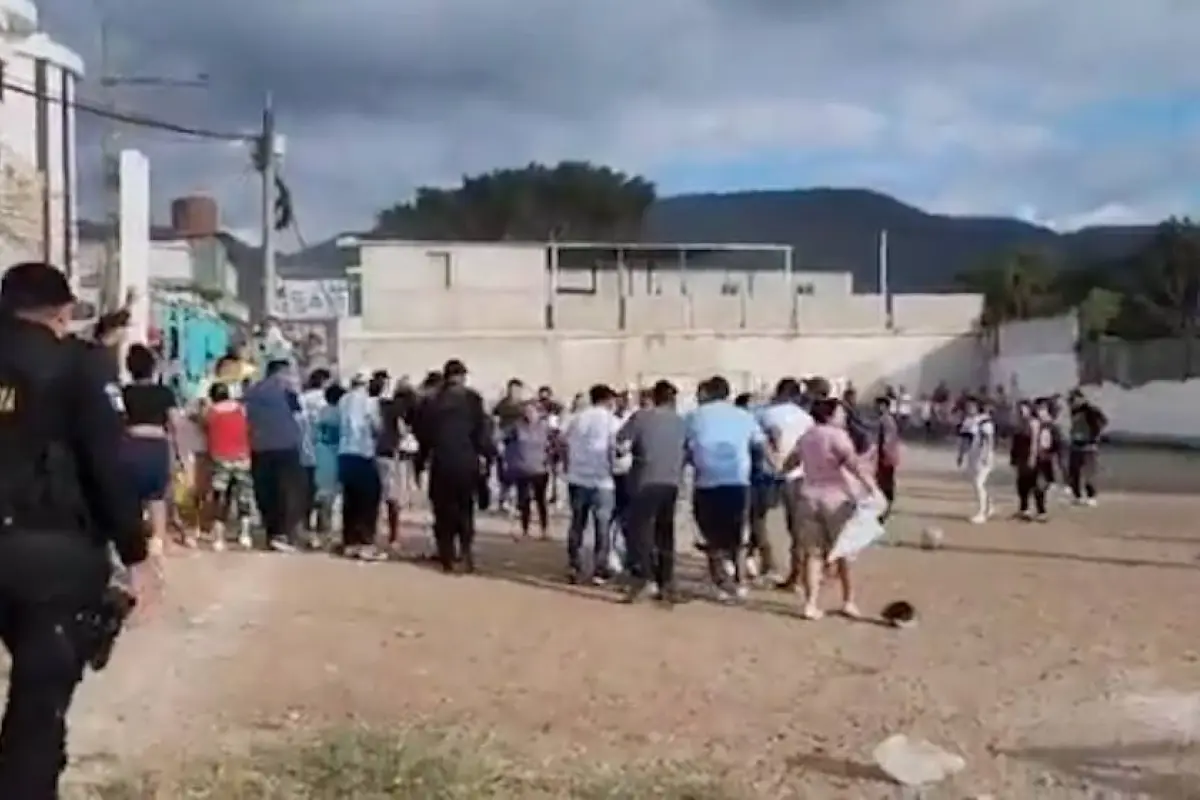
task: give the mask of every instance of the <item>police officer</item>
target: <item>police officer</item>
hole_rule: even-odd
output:
[[[64,275],[45,263],[21,263],[9,269],[0,282],[0,637],[11,656],[8,699],[0,732],[0,798],[55,800],[60,775],[66,765],[65,718],[74,692],[92,655],[83,622],[102,601],[110,578],[109,543],[130,568],[133,593],[144,593],[150,573],[143,571],[147,540],[134,487],[114,464],[122,436],[122,423],[113,403],[119,388],[105,383],[95,353],[66,340],[74,299]]]
[[[428,490],[433,513],[433,524],[438,560],[446,573],[454,572],[456,563],[461,563],[465,572],[473,572],[475,567],[473,551],[476,499],[481,477],[486,474],[486,466],[495,454],[489,417],[479,394],[465,385],[468,370],[459,359],[447,361],[442,373],[443,385],[429,397],[414,433],[429,467]]]

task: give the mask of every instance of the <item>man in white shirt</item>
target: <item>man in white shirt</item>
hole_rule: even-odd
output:
[[[803,479],[803,467],[797,467],[784,475],[777,475],[765,461],[756,469],[752,482],[750,509],[750,553],[757,556],[759,573],[767,579],[776,581],[781,588],[791,588],[799,578],[799,562],[802,554],[796,530],[796,501],[799,490],[798,482]],[[782,453],[791,453],[798,441],[814,424],[812,417],[801,407],[802,389],[798,380],[788,377],[778,382],[772,402],[758,412],[758,420],[772,446]],[[791,546],[788,576],[780,580],[773,574],[776,568],[767,530],[766,519],[771,509],[782,505]]]
[[[581,556],[585,528],[590,518],[594,533],[594,553],[592,561],[592,582],[598,584],[606,583],[611,577],[612,525],[615,502],[615,486],[613,468],[616,443],[620,422],[614,411],[617,394],[609,387],[598,383],[589,390],[591,405],[570,417],[563,434],[570,513],[568,536],[569,579],[574,583],[582,579],[584,571]]]

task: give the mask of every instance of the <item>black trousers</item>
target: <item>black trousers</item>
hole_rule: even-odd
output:
[[[294,541],[303,518],[305,503],[304,497],[306,477],[298,449],[257,451],[252,454],[251,469],[255,497],[268,540]]]
[[[376,529],[382,493],[382,488],[378,469],[374,458],[343,455],[338,458],[338,475],[342,490],[343,543],[347,546],[358,547],[374,544]]]
[[[549,475],[545,473],[525,475],[519,474],[514,476],[517,504],[522,533],[529,533],[533,514],[535,510],[541,530],[547,531],[549,522],[548,499]]]
[[[747,517],[749,501],[749,488],[745,486],[721,486],[694,489],[693,508],[695,520],[700,533],[707,543],[707,553],[711,578],[718,586],[724,586],[732,580],[737,581],[742,577],[738,573],[743,533]],[[725,573],[729,564],[734,566],[735,574],[731,576]]]
[[[1076,499],[1089,498],[1095,498],[1097,494],[1095,479],[1097,468],[1097,454],[1095,450],[1088,450],[1077,448],[1072,448],[1069,453],[1067,466],[1068,482],[1073,495]]]
[[[1046,496],[1048,487],[1053,483],[1054,477],[1053,463],[1046,461],[1040,461],[1034,465],[1020,464],[1016,470],[1016,486],[1019,504],[1019,512],[1024,513],[1030,512],[1030,501],[1032,500],[1036,513],[1040,515],[1047,513]]]
[[[429,495],[433,516],[433,527],[438,559],[444,569],[451,570],[457,560],[462,560],[468,568],[473,568],[473,546],[475,535],[475,504],[480,476],[468,474],[440,473],[432,471],[429,480]]]
[[[880,516],[880,522],[886,521],[890,514],[895,501],[896,491],[896,468],[889,464],[877,466],[876,473],[876,483],[888,506]]]
[[[319,529],[316,519],[320,510],[317,500],[316,481],[316,468],[312,466],[304,466],[305,477],[303,506],[304,510],[303,527],[309,531],[314,531]]]
[[[82,651],[77,617],[83,611],[99,603],[111,574],[107,551],[89,541],[65,534],[12,532],[0,535],[0,638],[11,656],[7,703],[0,729],[0,797],[27,800],[57,800],[59,776],[66,766],[66,716],[77,686],[82,679],[88,654]]]
[[[630,570],[635,581],[643,585],[653,580],[664,592],[672,587],[674,579],[676,540],[675,518],[678,488],[674,483],[638,486],[630,493],[626,532],[626,544]]]

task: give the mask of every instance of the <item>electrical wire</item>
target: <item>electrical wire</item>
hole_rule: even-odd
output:
[[[253,134],[225,132],[189,126],[117,109],[90,102],[78,100],[67,101],[44,92],[39,92],[34,88],[5,81],[0,83],[0,89],[35,98],[43,98],[52,104],[61,105],[65,104],[76,111],[142,128],[166,131],[197,138],[220,141],[236,142],[252,141],[257,137]]]

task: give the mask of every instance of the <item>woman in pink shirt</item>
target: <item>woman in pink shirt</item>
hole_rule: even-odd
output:
[[[878,490],[858,455],[846,427],[845,410],[837,399],[821,399],[813,405],[811,412],[815,425],[800,438],[792,452],[784,456],[781,468],[784,472],[803,466],[804,478],[799,483],[800,496],[797,505],[797,534],[804,562],[803,583],[806,599],[803,614],[806,619],[815,620],[823,616],[818,600],[826,558],[841,531],[854,513],[858,497],[850,480],[851,475],[867,494],[875,494]],[[854,601],[849,563],[843,559],[835,562],[843,596],[842,615],[858,619],[860,613]]]

